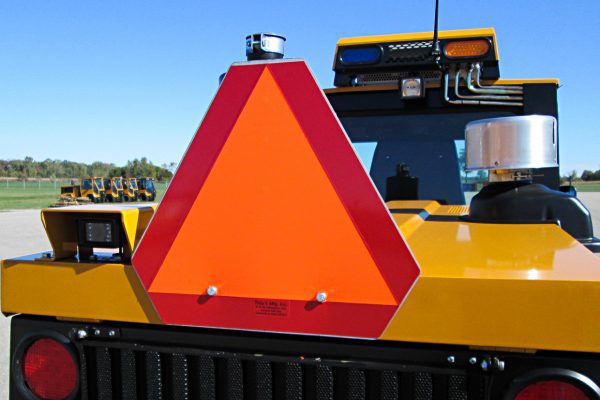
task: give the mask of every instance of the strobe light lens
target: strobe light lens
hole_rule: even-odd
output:
[[[552,400],[590,400],[590,398],[578,387],[568,382],[556,380],[549,380],[545,381],[537,382],[527,386],[518,393],[514,399],[517,400],[537,400],[541,399]]]
[[[421,78],[406,78],[401,80],[401,93],[402,97],[406,99],[415,98],[420,98],[424,96],[424,92],[423,81]]]
[[[73,358],[68,350],[64,345],[53,339],[47,338],[43,338],[35,341],[28,347],[23,356],[23,376],[27,386],[35,396],[41,399],[56,400],[60,400],[68,398],[76,389],[77,385],[77,367]]]

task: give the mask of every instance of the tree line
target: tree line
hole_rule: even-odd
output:
[[[584,170],[579,176],[576,170],[574,170],[565,175],[561,177],[561,181],[565,182],[566,181],[600,181],[600,169],[595,171],[589,170]]]
[[[0,160],[0,177],[15,178],[19,179],[40,178],[60,179],[69,178],[78,178],[88,176],[141,176],[152,177],[158,181],[168,180],[172,177],[176,164],[172,163],[159,166],[155,165],[145,157],[128,161],[125,166],[117,166],[112,163],[107,163],[96,161],[89,164],[81,163],[65,160],[55,160],[47,159],[43,161],[36,161],[30,157],[26,157],[22,160]]]
[[[588,170],[584,170],[581,175],[581,180],[586,181],[600,181],[600,169],[595,171]]]

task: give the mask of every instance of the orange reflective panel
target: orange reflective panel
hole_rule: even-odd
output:
[[[202,295],[208,286],[218,286],[219,296],[300,300],[312,300],[318,291],[327,291],[329,301],[337,302],[396,305],[395,299],[347,212],[268,68],[265,68],[205,182],[197,196],[159,270],[149,288],[150,292]]]

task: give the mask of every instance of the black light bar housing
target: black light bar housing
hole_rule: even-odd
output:
[[[433,40],[383,41],[376,43],[344,45],[338,45],[333,68],[335,72],[334,85],[338,87],[355,86],[368,83],[369,78],[374,78],[373,74],[383,74],[378,77],[385,81],[417,74],[437,79],[438,75],[434,73],[447,66],[465,63],[480,62],[483,66],[481,79],[492,80],[498,79],[500,75],[496,53],[494,36],[475,36],[471,38],[443,38],[439,39],[441,51],[439,65],[432,53]],[[471,57],[451,58],[446,56],[444,50],[447,43],[459,41],[478,40],[483,39],[489,41],[489,50],[483,56]],[[361,54],[370,56],[367,61],[360,60]],[[348,53],[353,56],[348,58]],[[386,74],[390,79],[385,79]],[[366,78],[361,82],[361,78]]]

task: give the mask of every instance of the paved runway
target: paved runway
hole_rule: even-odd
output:
[[[50,245],[47,239],[41,223],[39,210],[20,210],[16,211],[0,212],[0,258],[8,258],[50,250]],[[9,332],[9,320],[0,314],[0,399],[8,398]],[[600,193],[586,193],[580,192],[579,197],[592,213],[595,235],[600,237]]]

